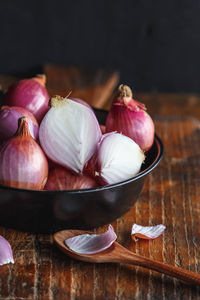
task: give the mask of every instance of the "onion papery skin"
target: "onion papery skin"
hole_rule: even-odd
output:
[[[94,254],[101,252],[109,248],[110,248],[117,238],[117,236],[113,229],[112,225],[109,225],[108,230],[105,232],[101,234],[84,234],[75,236],[64,241],[65,245],[74,252],[87,255]]]
[[[91,177],[81,175],[73,174],[68,170],[62,167],[56,167],[49,171],[49,174],[47,182],[45,188],[45,190],[72,190],[87,189],[97,187],[97,184],[94,179],[90,178]]]
[[[19,121],[19,126],[18,131],[14,137],[5,142],[2,146],[0,150],[0,184],[21,189],[42,190],[47,181],[48,173],[48,163],[44,153],[40,147],[37,143],[31,136],[28,128],[28,124],[25,118],[21,118]]]
[[[161,235],[164,231],[166,228],[165,226],[161,224],[154,226],[142,226],[137,224],[133,224],[131,234],[132,238],[136,240],[136,238],[134,237],[145,239],[154,239]]]
[[[151,118],[146,111],[142,110],[138,111],[132,111],[127,107],[123,105],[119,105],[114,103],[107,117],[106,124],[106,132],[116,131],[125,135],[132,139],[139,145],[142,150],[147,151],[151,148],[152,144],[153,144],[155,131],[153,122]]]
[[[45,86],[46,80],[46,79],[45,75],[38,75],[37,77],[29,79],[24,79],[19,81],[11,86],[5,94],[4,99],[4,105],[13,106],[17,106],[25,108],[33,114],[38,122],[39,124],[46,113],[49,109],[48,102],[49,104],[49,96]]]
[[[14,265],[14,261],[12,249],[9,242],[2,236],[0,234],[0,266],[10,263],[13,263]]]
[[[90,161],[88,167],[93,174],[94,174],[97,181],[102,185],[112,184],[120,182],[128,179],[136,175],[140,170],[142,164],[145,158],[143,151],[140,148],[133,140],[126,136],[115,132],[113,132],[104,135],[99,145],[97,153],[94,156]],[[93,173],[96,168],[95,174]]]
[[[13,136],[17,131],[18,127],[18,122],[19,118],[23,117],[23,116],[27,118],[29,129],[31,135],[34,139],[38,139],[39,130],[39,126],[38,123],[32,113],[25,109],[21,107],[16,107],[2,106],[0,112],[0,143],[1,143],[7,140]]]
[[[84,166],[97,149],[97,145],[102,136],[98,122],[92,110],[85,106],[69,99],[55,100],[58,98],[53,98],[55,102],[42,121],[39,131],[39,135],[40,143],[47,156],[53,161],[60,165],[77,173],[82,174]]]

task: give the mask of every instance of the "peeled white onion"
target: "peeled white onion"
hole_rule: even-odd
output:
[[[84,166],[94,153],[102,136],[98,122],[92,110],[86,106],[69,99],[56,96],[51,99],[51,108],[47,113],[43,119],[40,126],[39,135],[40,143],[47,156],[53,161],[78,173],[82,173]]]
[[[133,140],[121,134],[113,132],[104,135],[99,145],[96,161],[97,163],[97,169],[96,176],[102,184],[113,184],[130,178],[137,174],[140,170],[142,164],[145,158],[143,151],[140,148]]]

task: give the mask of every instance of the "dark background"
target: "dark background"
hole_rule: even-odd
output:
[[[32,75],[39,72],[43,63],[55,63],[73,66],[97,67],[119,69],[121,73],[121,81],[131,85],[137,91],[184,92],[200,92],[200,1],[194,0],[169,1],[155,0],[131,0],[127,1],[113,0],[76,0],[70,1],[42,0],[38,1],[18,0],[0,0],[0,74]]]

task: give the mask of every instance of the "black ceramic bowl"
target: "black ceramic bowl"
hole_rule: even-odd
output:
[[[134,204],[138,198],[143,186],[145,178],[159,163],[163,155],[163,146],[161,140],[155,135],[154,145],[146,155],[145,163],[143,164],[141,172],[137,176],[125,181],[107,186],[84,190],[62,191],[35,191],[11,188],[0,185],[0,225],[21,230],[34,232],[45,233],[54,232],[63,229],[73,228],[80,229],[87,229],[96,227],[107,224],[116,219],[128,211]],[[101,125],[105,123],[107,112],[102,110],[94,110]]]

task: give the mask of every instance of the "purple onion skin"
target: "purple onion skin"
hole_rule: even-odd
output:
[[[14,263],[14,260],[12,251],[11,247],[9,243],[5,238],[0,235],[0,266],[5,265],[3,264]]]
[[[135,141],[144,151],[148,151],[151,147],[153,143],[154,139],[154,132],[155,134],[154,124],[150,116],[143,110],[137,111],[133,111],[124,105],[117,105],[113,104],[109,113],[107,117],[106,124],[106,132],[116,131],[125,135],[129,137]]]
[[[4,105],[13,106],[17,106],[25,108],[33,114],[38,122],[39,124],[46,113],[49,109],[48,102],[49,104],[49,96],[47,91],[45,87],[45,81],[41,80],[42,81],[41,83],[36,76],[36,78],[22,80],[12,85],[8,90],[5,95],[4,100]]]
[[[31,135],[34,139],[38,139],[39,130],[39,126],[35,118],[32,113],[31,113],[25,109],[20,107],[11,107],[5,106],[1,108],[0,115],[0,143],[2,143],[12,137],[16,132],[18,128],[18,119],[24,116],[26,117],[29,125],[29,130],[31,134]]]
[[[114,243],[117,238],[117,236],[113,229],[112,225],[109,225],[108,230],[105,232],[101,234],[90,234],[92,235],[84,234],[75,236],[64,241],[64,242],[68,248],[69,248],[73,251],[82,254],[87,254],[85,255],[95,254],[103,251],[107,249]]]

